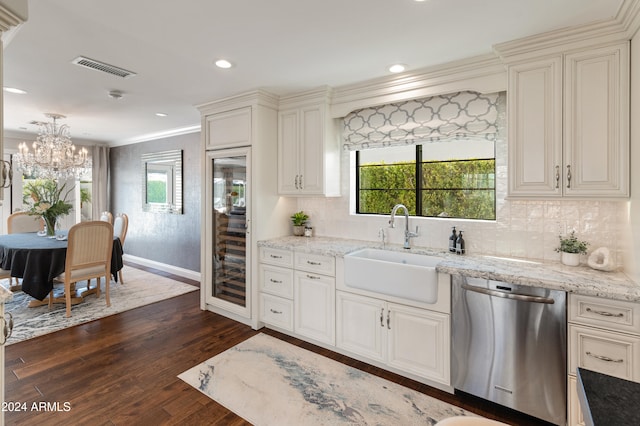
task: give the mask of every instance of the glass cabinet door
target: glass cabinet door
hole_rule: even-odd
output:
[[[227,156],[221,151],[209,160],[210,171],[209,194],[213,199],[207,204],[212,206],[212,242],[211,257],[212,272],[209,298],[220,300],[245,308],[247,307],[247,269],[249,264],[247,258],[247,155],[231,155]]]

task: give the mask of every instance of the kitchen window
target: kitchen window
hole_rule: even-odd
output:
[[[464,91],[376,106],[353,111],[343,118],[343,149],[356,152],[355,211],[359,214],[388,214],[395,204],[401,203],[408,207],[411,215],[420,216],[496,220],[495,142],[503,137],[505,126],[505,93],[483,93]]]
[[[485,144],[474,144],[471,150],[467,145],[462,151],[460,143],[453,141],[446,142],[356,151],[356,213],[361,214],[388,214],[396,203],[401,203],[407,206],[411,215],[416,216],[478,219],[483,220],[495,220],[495,159],[492,141]]]

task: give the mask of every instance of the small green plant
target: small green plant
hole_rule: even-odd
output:
[[[587,247],[589,243],[585,241],[578,240],[575,234],[575,231],[571,231],[569,235],[564,237],[559,235],[560,246],[555,249],[556,252],[574,253],[583,254],[587,254]]]
[[[295,213],[291,216],[291,218],[294,226],[300,226],[304,225],[309,218],[309,216],[302,211],[300,211]]]

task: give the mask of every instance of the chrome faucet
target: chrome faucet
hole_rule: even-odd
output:
[[[410,249],[410,238],[417,237],[418,235],[418,226],[416,226],[416,232],[409,231],[409,215],[408,210],[406,206],[402,204],[396,204],[393,208],[391,212],[391,216],[389,222],[389,226],[394,229],[395,225],[395,217],[397,210],[401,208],[404,209],[405,215],[404,249]]]

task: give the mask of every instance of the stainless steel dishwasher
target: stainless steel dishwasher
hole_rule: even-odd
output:
[[[452,336],[453,340],[452,375],[454,388],[500,404],[559,425],[564,425],[566,421],[566,292],[517,285],[483,279],[454,276],[452,292]]]

